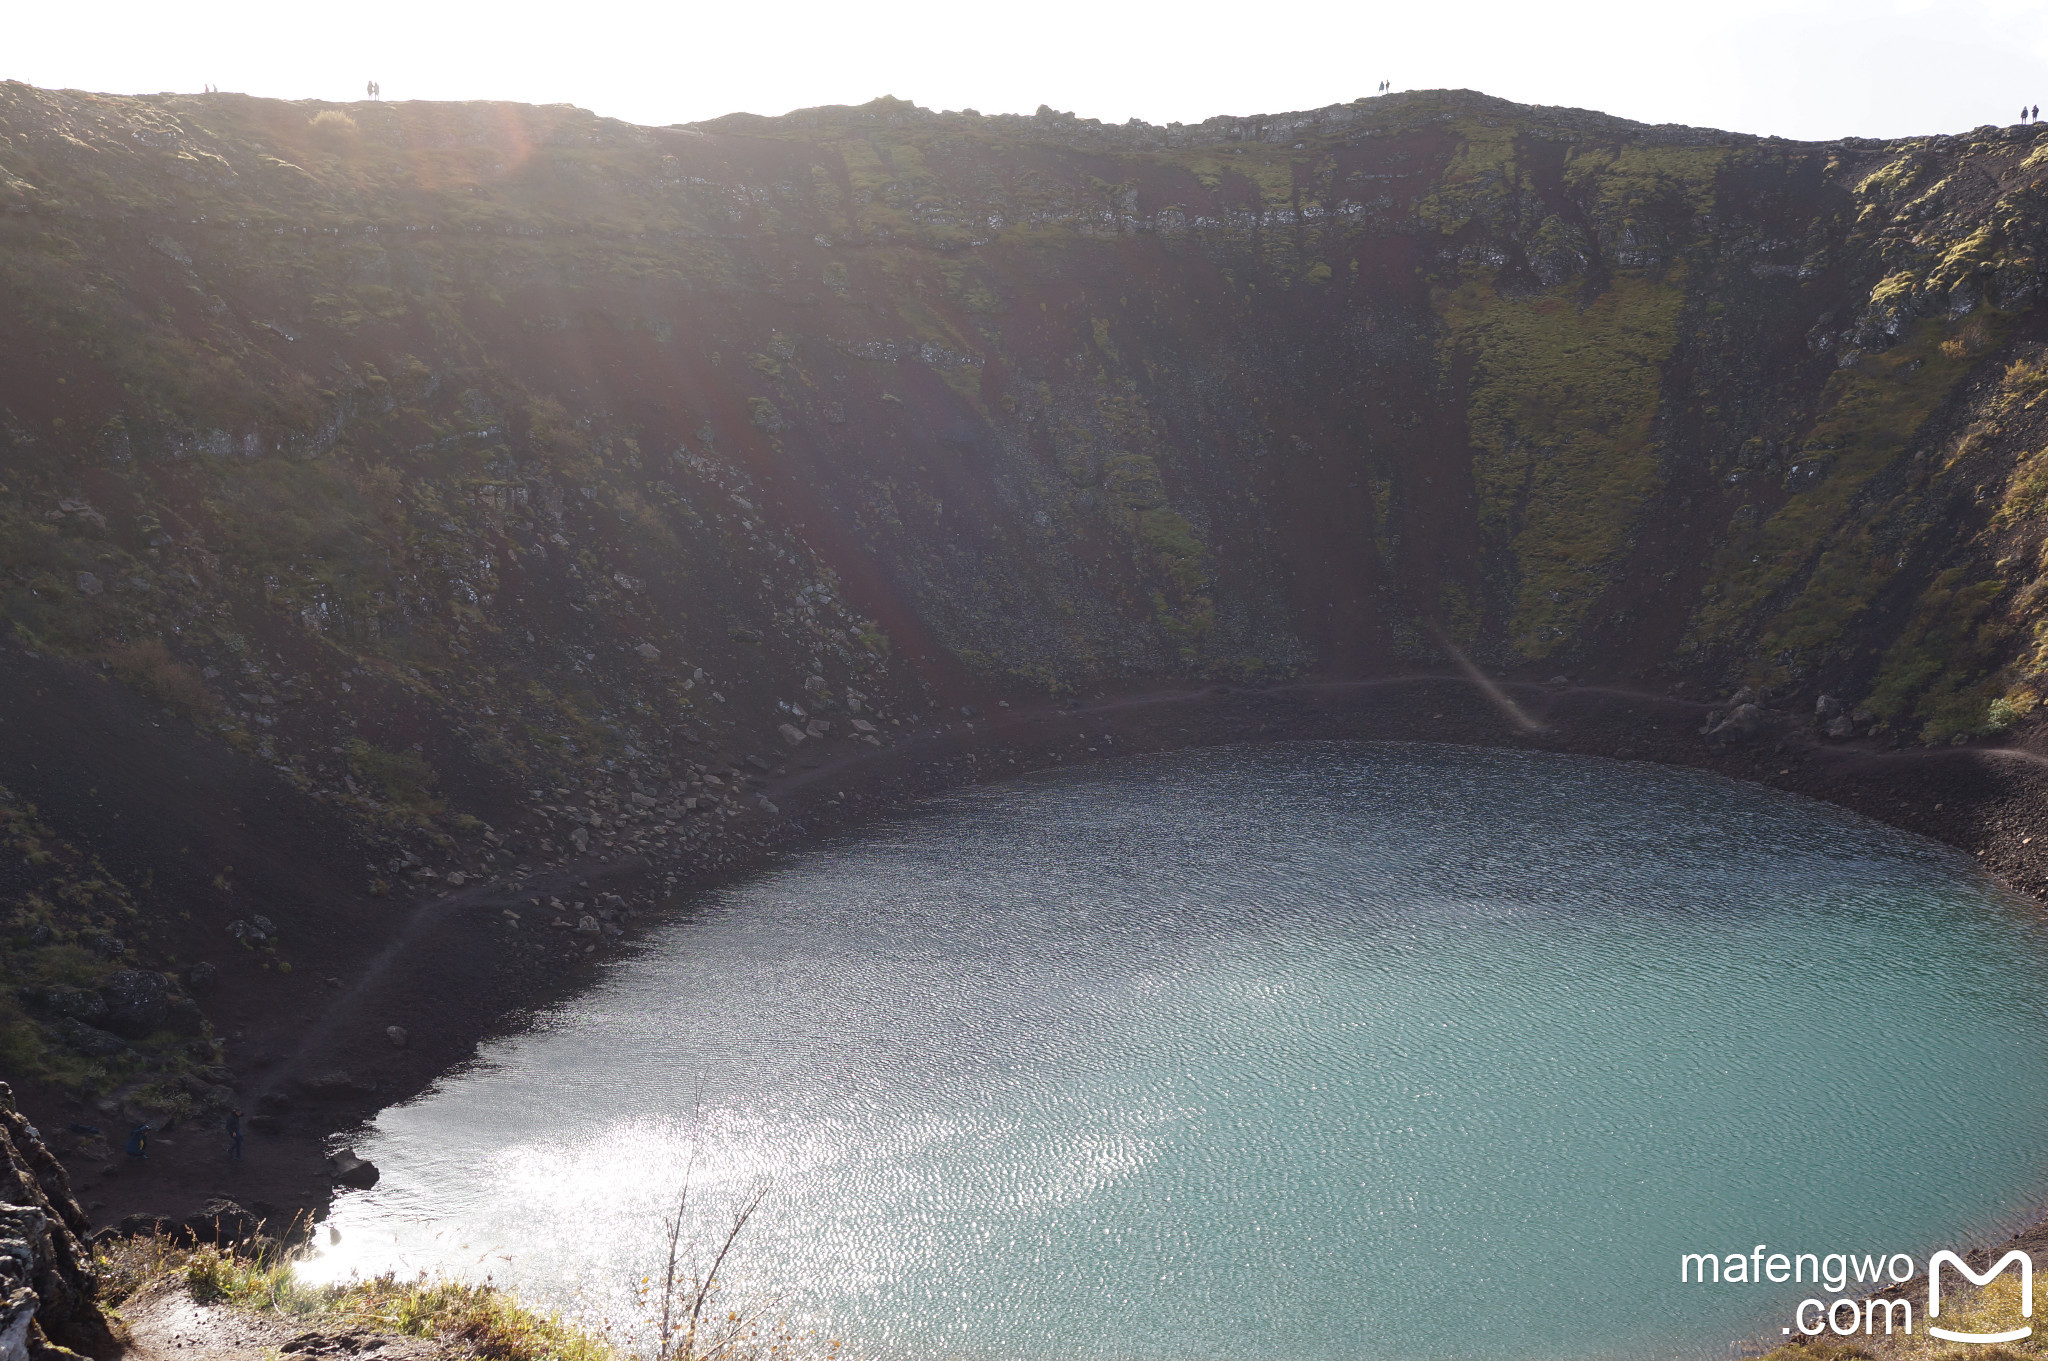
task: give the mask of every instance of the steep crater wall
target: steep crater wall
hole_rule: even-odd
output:
[[[207,1120],[263,1095],[272,1125],[324,1133],[323,1102],[374,1103],[425,1078],[470,1039],[362,1001],[404,954],[474,908],[520,966],[444,955],[447,994],[502,1011],[621,935],[652,897],[870,801],[987,770],[933,744],[1016,738],[1002,762],[1087,756],[1087,719],[1028,742],[1008,720],[1106,712],[1135,695],[1353,684],[1475,667],[1526,688],[1559,676],[1666,708],[1585,728],[1584,748],[1702,762],[1773,780],[1827,741],[1860,773],[1811,788],[2029,866],[2030,753],[2042,681],[2048,369],[2040,302],[2046,133],[2022,127],[1897,142],[1788,143],[1434,91],[1184,128],[931,112],[899,101],[671,128],[632,127],[559,106],[276,103],[231,96],[119,98],[0,85],[0,727],[7,1061],[41,1099]],[[1430,729],[1431,713],[1321,726],[1284,719],[1158,726],[1146,740]],[[1927,806],[1881,793],[1883,756],[1927,751]],[[1957,745],[2007,752],[2000,767],[1935,761]],[[1524,741],[1491,718],[1451,736]]]

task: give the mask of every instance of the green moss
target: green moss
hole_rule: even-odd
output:
[[[1468,413],[1480,523],[1492,553],[1508,553],[1516,580],[1507,631],[1526,657],[1544,657],[1582,626],[1586,612],[1607,586],[1633,539],[1647,502],[1663,485],[1653,433],[1664,363],[1672,352],[1683,291],[1676,281],[1624,275],[1592,301],[1582,304],[1572,289],[1531,297],[1502,297],[1488,281],[1470,280],[1436,295],[1436,307],[1448,326],[1453,360],[1469,357],[1472,372]]]
[[[1886,507],[1858,503],[1871,478],[1896,463],[1971,366],[1965,349],[1947,344],[1954,326],[1932,318],[1918,323],[1900,345],[1833,373],[1821,397],[1818,414],[1796,458],[1822,469],[1817,479],[1805,482],[1753,535],[1732,539],[1716,554],[1712,575],[1717,590],[1695,617],[1692,639],[1701,644],[1731,641],[1780,593],[1793,588],[1791,599],[1768,619],[1758,636],[1757,651],[1767,657],[1807,657],[1834,643],[1898,567],[1898,552],[1880,547],[1876,530]]]
[[[207,697],[145,647],[239,671],[221,650],[231,628],[268,653],[280,622],[327,660],[384,675],[491,761],[571,766],[618,746],[601,721],[625,706],[610,682],[496,719],[503,669],[560,665],[559,641],[491,596],[576,568],[562,586],[604,669],[614,642],[659,639],[665,669],[684,656],[714,668],[737,703],[793,645],[881,657],[879,632],[809,631],[719,596],[782,572],[772,538],[792,472],[815,481],[877,561],[921,562],[912,617],[951,619],[998,673],[1086,690],[1093,668],[1137,665],[1227,675],[1252,645],[1301,665],[1293,618],[1246,622],[1242,595],[1215,627],[1213,536],[1258,582],[1311,495],[1368,499],[1374,536],[1389,593],[1466,643],[1509,641],[1531,657],[1579,645],[1624,566],[1695,572],[1658,548],[1666,464],[1696,446],[1710,457],[1814,415],[1808,372],[1758,375],[1741,346],[1792,341],[1779,322],[1862,305],[1832,295],[1846,269],[1888,321],[1966,276],[2025,277],[2025,190],[1983,212],[1967,153],[1840,151],[1820,194],[1804,172],[1827,152],[1705,145],[1453,93],[1371,102],[1296,138],[1160,146],[1097,124],[941,118],[896,102],[725,125],[711,144],[559,110],[356,107],[354,132],[263,101],[85,100],[15,87],[0,90],[1,195],[43,194],[35,212],[0,213],[0,299],[28,351],[46,346],[93,396],[35,416],[43,476],[19,505],[0,493],[0,606],[26,639],[98,663],[144,694],[200,712]],[[1826,475],[1788,495],[1761,482],[1730,490],[1752,512],[1721,551],[1692,637],[1729,654],[1827,653],[1950,494],[1898,455],[2004,324],[1982,314],[1835,375],[1804,452]],[[2006,424],[1990,418],[1957,460],[1999,500],[1984,561],[2031,559],[2048,503],[2048,453],[2006,466]],[[1380,326],[1385,264],[1418,243],[1446,343],[1436,391],[1417,390],[1412,332]],[[1757,198],[1719,211],[1720,174],[1736,164],[1739,196],[1763,193],[1813,270],[1750,269]],[[943,346],[978,363],[846,365],[825,338]],[[125,513],[107,538],[42,521],[53,500],[85,488]],[[1294,336],[1328,337],[1333,358],[1359,326],[1378,330],[1359,373],[1287,361]],[[286,724],[219,738],[286,764],[324,759]],[[578,353],[669,409],[595,399],[560,355]],[[931,435],[979,412],[1000,435],[927,468]],[[2013,568],[2014,617],[2048,659],[2048,598]],[[739,530],[712,470],[778,482]],[[106,123],[57,157],[35,150],[52,118]],[[1458,412],[1468,415],[1475,505],[1456,499],[1465,448],[1436,446]],[[1955,686],[1959,714],[1997,672],[1969,661]],[[1235,348],[1204,360],[1172,337],[1209,331]],[[177,130],[180,151],[127,135],[124,119]],[[1175,207],[1156,233],[1124,238],[1131,213]],[[1848,233],[1840,193],[1853,182],[1871,234]],[[1298,423],[1315,448],[1256,465]],[[1943,669],[1909,685],[1903,715],[1945,687]],[[1007,510],[970,525],[968,516],[997,485]],[[1434,648],[1410,626],[1395,643],[1418,660]],[[1005,621],[1037,609],[1052,628],[1007,631]],[[1657,440],[1698,413],[1699,439]],[[1684,290],[1685,366],[1671,362]],[[103,596],[77,590],[79,570],[110,583]],[[136,247],[132,224],[178,238]],[[557,382],[570,407],[522,387]],[[1512,287],[1479,261],[1514,261]],[[1462,557],[1476,515],[1482,562]]]
[[[170,962],[153,951],[154,916],[162,906],[142,896],[93,857],[54,833],[34,806],[0,788],[0,850],[15,863],[15,889],[0,934],[0,1070],[51,1084],[83,1097],[95,1095],[146,1061],[162,1074],[186,1071],[195,1060],[186,1040],[164,1032],[134,1041],[135,1052],[104,1059],[88,1059],[53,1041],[20,1004],[23,985],[62,985],[97,989],[116,968],[162,968]]]
[[[386,751],[358,738],[352,738],[345,744],[345,757],[352,772],[372,785],[391,803],[412,814],[423,817],[439,812],[442,806],[431,792],[439,777],[430,765],[419,753]]]
[[[1617,145],[1573,149],[1565,161],[1564,184],[1595,221],[1619,242],[1639,235],[1654,222],[1689,222],[1693,215],[1711,209],[1715,177],[1730,158],[1726,150],[1709,147]]]
[[[1920,285],[1920,276],[1916,271],[1897,271],[1882,279],[1873,288],[1870,295],[1871,303],[1878,306],[1895,305],[1910,298]]]
[[[1140,512],[1155,509],[1165,504],[1166,496],[1163,479],[1156,461],[1149,455],[1114,451],[1104,456],[1102,468],[1103,490],[1119,505],[1128,510]]]
[[[1685,277],[1681,265],[1621,268],[1595,293],[1579,281],[1533,296],[1497,292],[1492,270],[1466,265],[1457,281],[1437,288],[1433,302],[1447,329],[1447,368],[1465,364],[1471,374],[1467,409],[1480,523],[1495,578],[1511,582],[1506,597],[1493,603],[1514,645],[1525,657],[1544,657],[1583,629],[1587,612],[1610,584],[1663,480],[1654,430],[1665,366],[1675,348]],[[1566,148],[1562,160],[1564,185],[1612,251],[1649,259],[1676,251],[1664,238],[1712,207],[1714,179],[1730,153],[1720,148],[1635,146],[1621,143]],[[1553,214],[1529,224],[1528,207],[1554,191],[1536,182],[1523,162],[1518,129],[1503,120],[1452,120],[1462,140],[1419,209],[1421,220],[1448,234],[1474,229],[1522,236],[1535,253],[1568,260],[1594,249],[1582,228]]]
[[[1172,509],[1161,508],[1137,513],[1139,539],[1146,550],[1155,555],[1157,569],[1185,594],[1192,595],[1202,590],[1208,583],[1208,551],[1190,522]]]
[[[1927,168],[1928,160],[1921,152],[1913,151],[1895,158],[1863,178],[1855,187],[1854,192],[1860,197],[1879,200],[1896,198],[1917,183]]]
[[[1469,646],[1478,641],[1483,623],[1482,616],[1471,594],[1456,582],[1439,582],[1437,589],[1438,600],[1436,618],[1453,642],[1463,646]]]
[[[1418,203],[1418,217],[1423,223],[1446,235],[1454,235],[1478,219],[1499,214],[1514,194],[1518,177],[1515,159],[1516,129],[1503,123],[1467,117],[1453,122],[1461,140],[1429,192]]]
[[[2005,490],[1993,518],[1993,525],[2001,528],[2048,513],[2048,448],[2022,457],[2017,463],[2008,478]]]
[[[1896,726],[1915,726],[1922,741],[1938,743],[1958,734],[1988,731],[1991,703],[2001,697],[2004,687],[1986,672],[1995,664],[2011,628],[1993,609],[2008,587],[2000,580],[1968,582],[1966,569],[1956,567],[1940,574],[1918,599],[1911,617],[1887,653],[1879,677],[1865,707]]]
[[[12,996],[0,997],[0,1069],[15,1074],[44,1074],[54,1070],[56,1056],[45,1043],[38,1028],[26,1015]],[[76,1082],[63,1084],[75,1088]]]

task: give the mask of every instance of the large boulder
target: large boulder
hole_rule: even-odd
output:
[[[98,1231],[93,1237],[95,1242],[106,1242],[122,1238],[145,1237],[175,1237],[183,1225],[179,1221],[160,1214],[141,1212],[125,1215],[113,1225]]]
[[[164,974],[145,970],[122,970],[106,978],[102,990],[108,1002],[108,1012],[104,1025],[106,1029],[130,1038],[141,1038],[162,1027],[166,1019],[169,1005],[169,986]]]
[[[108,1010],[107,1003],[100,993],[93,990],[62,985],[29,986],[21,990],[20,996],[25,1004],[44,1014],[70,1018],[92,1026],[103,1022]]]
[[[1723,719],[1705,734],[1710,745],[1720,748],[1754,740],[1765,727],[1764,711],[1755,703],[1742,703],[1736,705]]]
[[[92,1240],[101,1243],[121,1238],[158,1237],[175,1246],[188,1247],[200,1244],[231,1246],[253,1242],[265,1235],[266,1222],[263,1216],[230,1200],[216,1198],[206,1201],[200,1212],[181,1219],[154,1213],[135,1213],[124,1216],[115,1224],[99,1230]]]
[[[199,1213],[184,1220],[183,1232],[197,1242],[230,1246],[253,1242],[261,1236],[265,1227],[264,1219],[233,1201],[216,1198],[206,1202]]]
[[[355,1077],[345,1070],[330,1070],[295,1079],[292,1085],[298,1093],[311,1099],[335,1099],[375,1094],[380,1088],[374,1079]]]
[[[163,1027],[177,1034],[187,1036],[197,1036],[204,1033],[205,1018],[197,1002],[189,997],[172,995],[166,999]]]
[[[121,1038],[71,1017],[59,1015],[46,1025],[46,1030],[63,1045],[87,1057],[109,1057],[126,1052],[129,1046]]]
[[[375,1186],[380,1178],[379,1169],[369,1161],[358,1158],[350,1149],[341,1149],[327,1159],[328,1174],[337,1184],[358,1189],[369,1189]]]

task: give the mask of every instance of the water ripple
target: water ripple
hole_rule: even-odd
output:
[[[1990,888],[1963,857],[1828,807],[1699,774],[1581,758],[1410,745],[1303,744],[1141,758],[949,796],[720,893],[651,952],[411,1106],[385,1113],[367,1143],[387,1179],[337,1208],[343,1240],[321,1269],[487,1269],[552,1302],[618,1318],[647,1265],[694,1142],[701,1235],[755,1184],[771,1194],[734,1284],[876,1356],[1116,1360],[1609,1356],[1722,1352],[1783,1300],[1672,1284],[1677,1253],[1771,1242],[1799,1250],[1926,1250],[1978,1230],[2048,1186],[2048,942],[2033,910]]]

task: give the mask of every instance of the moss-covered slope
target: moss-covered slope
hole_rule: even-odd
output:
[[[18,645],[99,671],[160,723],[252,757],[363,837],[363,894],[385,894],[436,849],[488,874],[520,818],[555,819],[533,854],[625,837],[711,857],[737,818],[772,816],[745,788],[751,772],[841,746],[887,747],[934,704],[1438,665],[1446,641],[1497,671],[1827,692],[1895,739],[1936,742],[2025,720],[2048,681],[2048,355],[2039,308],[2048,134],[2016,128],[1896,143],[1799,144],[1512,105],[1462,91],[1397,95],[1300,114],[1163,128],[927,111],[899,101],[652,130],[557,106],[279,103],[229,96],[114,98],[0,85],[0,608]],[[12,930],[72,948],[102,915],[69,887],[22,880]],[[80,868],[94,894],[126,913],[145,888]]]

